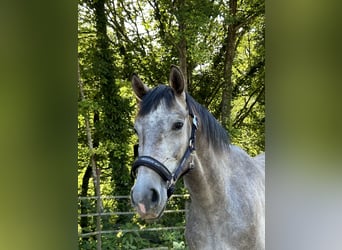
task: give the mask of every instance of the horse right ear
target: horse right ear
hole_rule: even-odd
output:
[[[139,101],[141,101],[143,97],[149,90],[149,89],[141,80],[137,75],[138,74],[133,74],[132,79],[132,87],[135,94]]]
[[[170,84],[174,91],[177,95],[182,95],[185,88],[185,83],[183,75],[181,71],[177,66],[173,65],[171,65],[169,80]]]

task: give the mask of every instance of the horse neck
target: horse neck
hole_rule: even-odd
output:
[[[226,191],[227,180],[229,180],[230,171],[229,164],[229,151],[227,145],[227,149],[220,152],[215,151],[212,147],[208,146],[208,141],[198,136],[198,143],[196,143],[196,152],[193,156],[194,169],[191,172],[184,176],[184,182],[189,191],[191,197],[192,203],[198,203],[199,206],[205,209],[212,207],[213,204],[219,202],[225,202],[227,198]]]

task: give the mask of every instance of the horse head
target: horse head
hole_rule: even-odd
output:
[[[183,76],[180,70],[176,67],[172,65],[169,80],[170,86],[161,85],[151,90],[145,85],[137,75],[133,75],[132,82],[133,89],[139,104],[139,111],[135,121],[134,127],[139,139],[139,146],[138,150],[139,156],[132,169],[132,174],[136,179],[135,183],[131,191],[131,200],[133,205],[141,217],[147,220],[159,218],[162,214],[165,208],[168,198],[172,194],[175,183],[179,177],[188,170],[188,160],[193,148],[189,146],[189,138],[193,137],[194,126],[189,117],[189,110],[186,99],[186,94],[184,90],[185,85]]]

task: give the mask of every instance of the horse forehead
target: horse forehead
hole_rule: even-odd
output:
[[[147,114],[143,116],[138,116],[136,120],[136,124],[138,124],[144,128],[145,130],[149,127],[156,129],[159,128],[166,126],[170,122],[174,119],[174,118],[179,116],[179,114],[185,114],[186,110],[177,103],[179,102],[175,102],[175,103],[176,104],[169,108],[167,108],[165,104],[161,104],[154,110]]]
[[[143,116],[138,117],[136,123],[139,123],[146,128],[147,127],[154,127],[157,125],[159,127],[166,124],[167,119],[168,121],[168,116],[170,112],[170,110],[165,110],[167,109],[160,107],[164,105],[159,105],[156,109],[147,114]]]

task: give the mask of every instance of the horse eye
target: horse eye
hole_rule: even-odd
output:
[[[173,124],[173,128],[171,129],[176,130],[180,130],[183,126],[183,122],[177,122]]]

